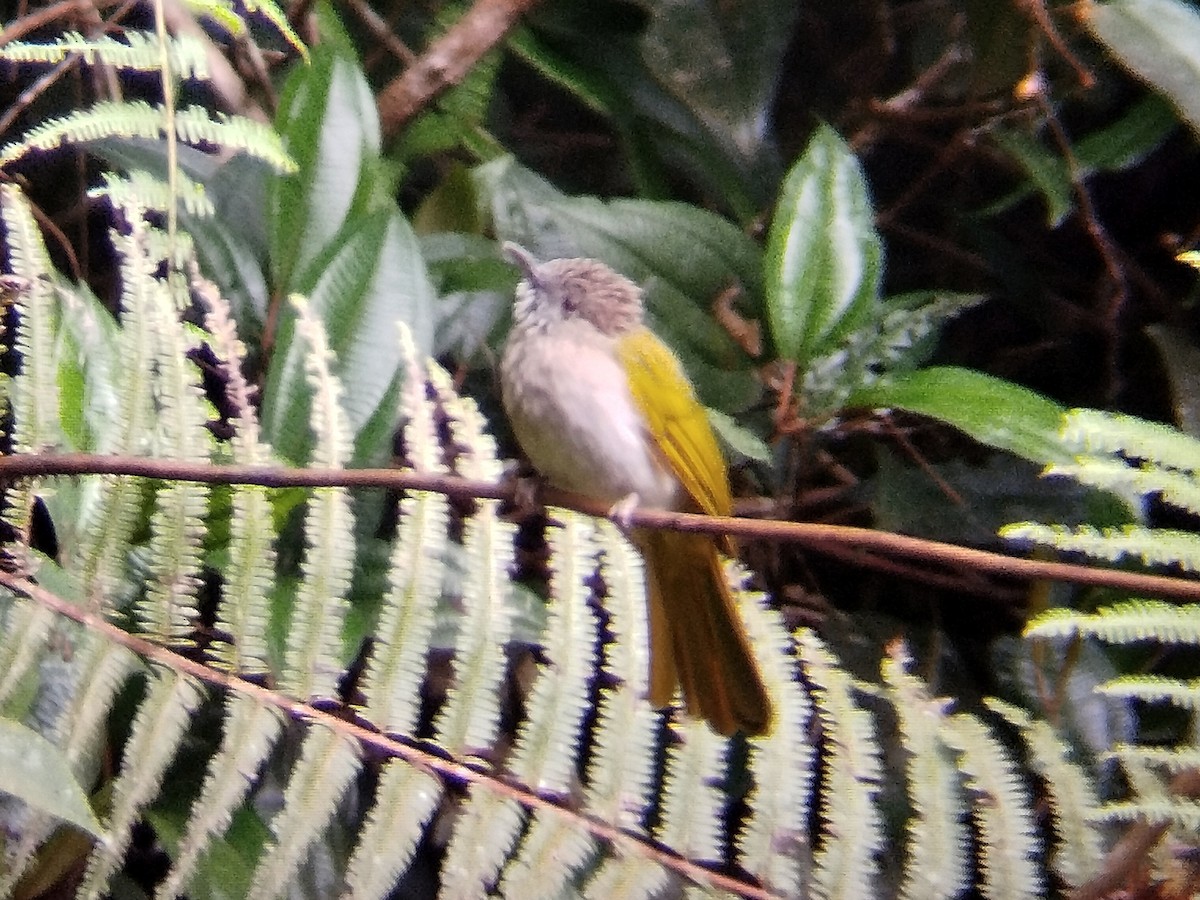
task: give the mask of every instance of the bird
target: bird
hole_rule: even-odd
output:
[[[518,444],[539,474],[552,486],[607,502],[614,510],[633,507],[731,515],[732,497],[726,466],[706,413],[674,352],[644,324],[643,293],[638,285],[595,258],[563,258],[540,262],[520,245],[509,242],[502,252],[521,272],[513,306],[513,324],[500,356],[499,375],[502,403]],[[735,555],[732,539],[705,534],[635,528],[630,536],[645,560],[650,644],[649,702],[659,708],[671,706],[679,686],[689,715],[706,720],[720,734],[767,734],[773,717],[772,704],[734,600],[720,553]]]

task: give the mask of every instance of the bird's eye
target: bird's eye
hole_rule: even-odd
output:
[[[561,298],[561,306],[564,313],[570,314],[575,312],[579,305],[575,292],[571,291],[564,291]]]

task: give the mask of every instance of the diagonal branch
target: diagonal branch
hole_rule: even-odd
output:
[[[529,809],[548,811],[570,821],[599,840],[618,844],[624,851],[649,858],[694,882],[753,900],[770,900],[775,896],[766,890],[663,851],[635,835],[631,835],[606,822],[557,804],[531,791],[459,761],[378,732],[249,681],[212,668],[122,630],[100,615],[91,613],[36,584],[11,573],[0,571],[0,584],[15,593],[75,621],[114,644],[122,646],[141,657],[224,690],[236,691],[263,704],[272,705],[299,721],[316,722],[386,754],[401,759],[420,770],[462,784],[472,784],[512,800]]]
[[[1113,588],[1141,595],[1200,601],[1200,581],[1127,571],[1022,558],[866,528],[815,523],[714,516],[640,508],[621,516],[623,525],[791,542],[820,552],[832,546],[992,573],[1003,577],[1054,581]],[[517,492],[515,482],[493,483],[393,468],[375,469],[326,469],[213,465],[158,458],[81,454],[16,454],[0,457],[0,480],[69,475],[118,475],[219,484],[250,484],[276,488],[301,487],[360,487],[430,491],[454,496],[513,501]],[[610,504],[568,492],[546,488],[539,498],[544,502],[600,517],[609,517]]]
[[[432,42],[417,60],[380,92],[377,101],[384,144],[389,144],[410,121],[441,93],[461,82],[480,58],[501,42],[523,14],[535,6],[538,0],[476,0],[473,6],[444,35]]]

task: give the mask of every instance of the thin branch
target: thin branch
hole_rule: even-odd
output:
[[[480,59],[503,40],[523,14],[535,6],[538,0],[476,0],[475,4],[442,36],[431,43],[415,62],[382,90],[377,99],[384,145],[389,144],[410,121],[440,94],[461,82]]]
[[[417,55],[395,35],[390,25],[364,0],[343,0],[343,4],[349,8],[362,22],[376,39],[394,56],[408,66],[416,65],[419,61]]]
[[[87,611],[32,582],[11,573],[0,571],[0,585],[82,625],[110,642],[124,647],[141,657],[192,677],[218,688],[238,692],[262,704],[274,706],[296,719],[316,723],[408,763],[421,771],[463,784],[479,785],[483,789],[508,798],[527,808],[540,810],[559,816],[601,840],[617,844],[625,851],[649,858],[699,884],[734,893],[750,900],[772,900],[775,896],[767,890],[710,870],[698,864],[662,851],[606,822],[557,804],[516,784],[501,780],[497,775],[480,771],[465,764],[377,732],[238,677],[216,670],[124,631],[101,616]]]
[[[622,525],[782,541],[800,544],[819,552],[831,545],[863,549],[960,568],[990,572],[1013,578],[1055,581],[1107,587],[1141,595],[1200,601],[1200,581],[1173,577],[1022,558],[861,527],[715,516],[638,508],[622,518]],[[78,454],[18,454],[0,457],[0,480],[69,475],[119,475],[216,484],[250,484],[274,488],[303,487],[364,487],[428,491],[457,496],[513,501],[516,492],[514,483],[491,483],[393,468],[344,470],[213,465],[157,458]],[[543,502],[607,518],[611,504],[547,487],[539,497]]]

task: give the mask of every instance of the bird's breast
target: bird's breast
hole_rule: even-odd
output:
[[[516,436],[531,463],[554,485],[614,503],[635,492],[644,506],[673,509],[680,493],[680,484],[664,463],[630,394],[626,375],[617,359],[611,341],[600,335],[513,331],[501,360],[501,384],[504,404]]]

